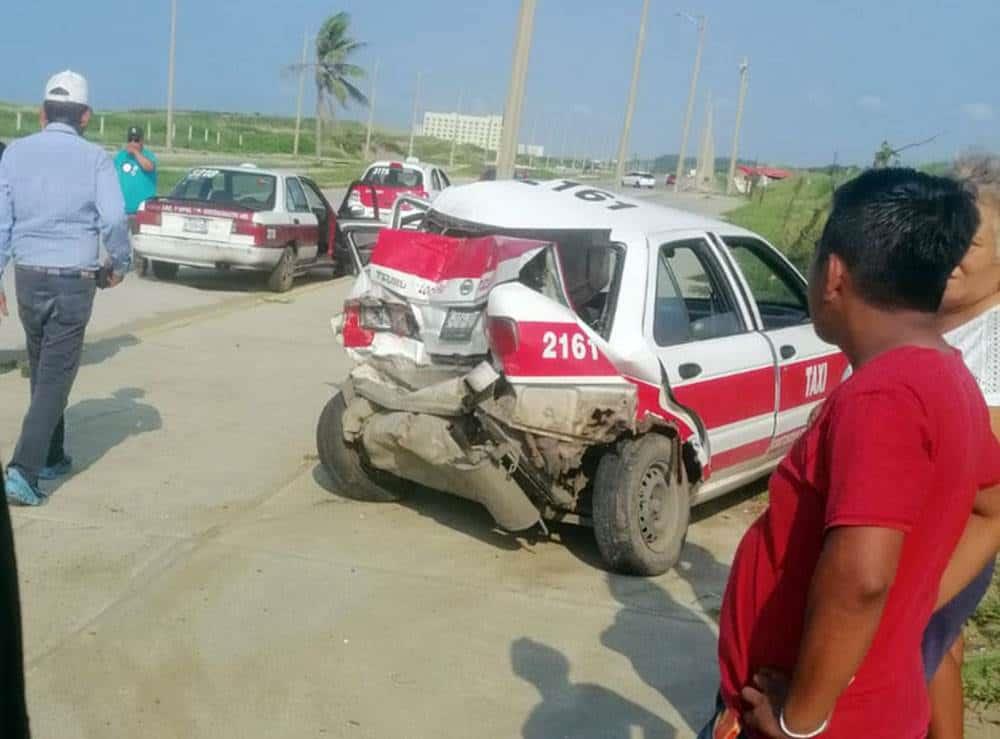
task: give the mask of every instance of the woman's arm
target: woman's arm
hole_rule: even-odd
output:
[[[978,492],[975,502],[972,515],[941,580],[936,608],[941,608],[962,591],[986,566],[995,557],[1000,546],[1000,486]],[[993,434],[1000,440],[1000,408],[990,408]]]

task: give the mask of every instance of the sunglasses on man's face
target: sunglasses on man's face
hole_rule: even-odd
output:
[[[130,143],[136,143],[141,141],[140,137],[134,136],[129,136],[127,140]]]

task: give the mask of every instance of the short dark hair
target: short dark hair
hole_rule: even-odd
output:
[[[833,208],[817,248],[817,258],[823,263],[833,253],[843,259],[863,300],[884,308],[937,312],[949,277],[966,253],[979,226],[979,216],[973,193],[953,179],[935,176],[904,168],[871,169],[835,191]]]
[[[46,120],[50,123],[60,123],[71,126],[77,129],[81,127],[84,113],[88,110],[88,106],[82,104],[70,102],[48,100],[43,102],[43,109],[45,113]]]

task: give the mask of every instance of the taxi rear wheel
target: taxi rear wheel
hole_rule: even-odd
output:
[[[401,499],[405,493],[406,481],[370,466],[366,461],[363,451],[345,440],[343,430],[343,417],[347,404],[339,391],[328,402],[321,414],[317,427],[317,450],[321,462],[335,486],[337,493],[352,499],[370,502],[392,502]]]
[[[674,456],[674,446],[670,439],[658,434],[648,434],[640,438],[623,441],[601,459],[594,482],[593,503],[593,522],[598,547],[605,561],[612,570],[625,574],[651,576],[665,573],[678,562],[685,539],[690,516],[690,501],[687,485],[677,478]]]
[[[287,246],[284,250],[278,262],[270,274],[268,280],[268,286],[273,292],[282,293],[290,291],[294,283],[296,260],[296,255],[293,247]]]

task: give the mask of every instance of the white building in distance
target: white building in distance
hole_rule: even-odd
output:
[[[422,135],[449,141],[457,139],[458,143],[466,143],[475,145],[487,150],[495,151],[499,150],[503,124],[503,117],[499,115],[477,116],[452,113],[426,112],[423,119]]]

